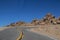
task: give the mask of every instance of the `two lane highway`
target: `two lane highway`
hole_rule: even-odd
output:
[[[25,27],[13,27],[15,28],[11,28],[1,31],[0,32],[0,40],[14,40],[18,39],[16,38],[20,36],[19,35],[21,31],[22,30],[17,30],[18,28],[21,29],[25,29],[23,30],[24,36],[25,37],[21,40],[54,40],[46,36],[36,34],[32,32],[28,31],[27,31]],[[28,27],[27,29],[29,29]]]

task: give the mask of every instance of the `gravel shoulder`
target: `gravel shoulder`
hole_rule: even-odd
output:
[[[6,29],[10,28],[12,27],[0,27],[0,31],[2,31]]]

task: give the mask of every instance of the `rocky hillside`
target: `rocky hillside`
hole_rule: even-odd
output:
[[[21,21],[15,22],[17,23],[12,23],[9,25],[6,26],[8,27],[21,26],[34,27],[38,27],[36,28],[30,29],[30,31],[40,34],[46,35],[50,37],[54,38],[58,40],[60,40],[60,17],[56,18],[55,16],[50,13],[49,13],[47,14],[43,17],[43,18],[39,20],[40,19],[33,19],[32,22],[28,23]]]
[[[33,19],[32,22],[28,23],[21,21],[15,22],[17,23],[12,23],[8,25],[7,26],[7,27],[12,26],[28,26],[41,25],[51,24],[55,25],[60,24],[60,17],[58,18],[57,18],[50,13],[47,13],[43,18],[39,20],[40,19]]]
[[[56,17],[51,14],[49,12],[47,15],[40,20],[34,20],[33,19],[32,24],[38,25],[45,24],[43,25],[48,24],[56,24],[54,25],[59,24],[60,24],[60,17],[58,18],[54,18]]]

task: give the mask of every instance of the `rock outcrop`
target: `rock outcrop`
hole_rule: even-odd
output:
[[[57,20],[57,24],[60,24],[60,16]]]
[[[60,24],[60,16],[57,20],[57,18],[54,17],[56,16],[54,16],[50,13],[48,13],[45,17],[44,16],[42,20],[33,20],[32,23],[36,25],[40,25],[51,24],[56,24],[54,25],[59,24]]]
[[[31,23],[28,24],[28,23],[21,21],[15,22],[17,23],[12,23],[9,25],[6,26],[22,26],[35,25],[41,25],[52,24],[57,25],[55,24],[60,24],[60,16],[59,18],[55,18],[55,16],[54,16],[50,13],[46,13],[48,14],[44,16],[41,20],[35,19],[33,19]]]

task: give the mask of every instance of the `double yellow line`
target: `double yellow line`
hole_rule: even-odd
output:
[[[19,37],[15,40],[22,40],[24,36],[23,32],[22,31],[19,35]]]

